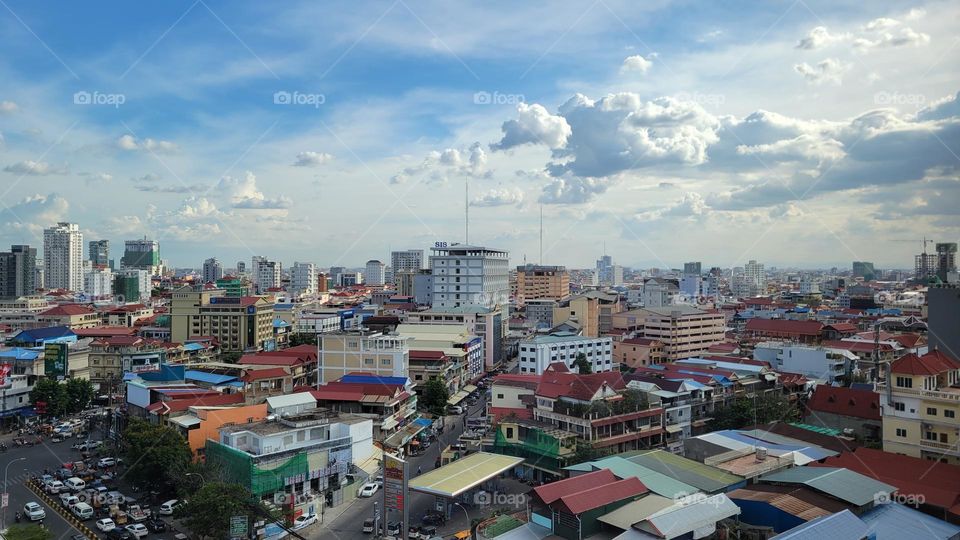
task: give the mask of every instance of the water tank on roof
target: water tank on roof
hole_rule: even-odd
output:
[[[760,462],[765,460],[767,456],[767,449],[761,446],[757,446],[755,451],[756,461]]]

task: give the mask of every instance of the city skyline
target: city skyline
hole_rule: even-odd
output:
[[[960,239],[956,202],[960,197],[960,114],[952,22],[960,7],[938,2],[772,6],[745,3],[735,16],[709,7],[697,10],[667,2],[642,7],[623,2],[499,7],[494,4],[455,9],[442,4],[366,3],[338,10],[301,3],[268,8],[259,4],[175,3],[144,7],[47,6],[42,3],[11,7],[17,15],[0,18],[7,36],[0,75],[8,83],[0,95],[0,243],[42,245],[42,230],[60,221],[79,223],[85,239],[110,239],[117,254],[124,240],[146,236],[158,241],[172,266],[198,266],[212,255],[223,261],[249,260],[255,253],[282,260],[361,266],[366,259],[386,260],[394,249],[427,249],[436,242],[463,242],[465,189],[469,181],[470,243],[511,251],[511,260],[591,268],[601,241],[623,266],[672,268],[693,257],[724,267],[743,266],[752,258],[774,267],[828,268],[866,259],[881,268],[910,268],[924,236],[944,243]],[[543,260],[538,260],[541,205],[544,225]]]

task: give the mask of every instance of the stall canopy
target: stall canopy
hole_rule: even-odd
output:
[[[524,458],[481,452],[477,452],[416,477],[409,481],[409,486],[411,490],[443,497],[452,498],[498,476],[523,462]]]
[[[448,399],[447,402],[450,405],[456,405],[458,404],[468,397],[469,394],[470,393],[464,390],[460,390]]]

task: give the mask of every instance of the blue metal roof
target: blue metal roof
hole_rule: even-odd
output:
[[[188,352],[196,351],[205,349],[204,345],[194,342],[190,342],[192,343],[187,343],[183,345],[183,349]]]
[[[273,321],[273,327],[276,328],[288,327],[292,325],[283,320],[279,318],[275,318]]]
[[[815,519],[775,536],[770,540],[843,540],[858,539],[867,537],[869,532],[868,525],[848,510],[844,510],[841,512]]]
[[[76,338],[76,334],[70,330],[67,326],[55,326],[51,327],[39,328],[23,330],[14,336],[12,342],[26,342],[49,341],[65,338]]]
[[[859,517],[866,523],[877,540],[918,540],[955,538],[960,532],[960,526],[951,524],[903,505],[894,503],[876,505]]]
[[[405,377],[394,377],[370,375],[346,375],[341,378],[340,382],[348,383],[371,384],[404,385],[407,383],[408,379]]]
[[[426,427],[432,426],[433,422],[433,421],[429,419],[425,418],[418,418],[412,423]]]
[[[0,351],[0,358],[2,358],[6,361],[15,360],[23,360],[32,361],[39,357],[40,352],[34,349],[29,349],[20,347],[16,347],[5,351]]]
[[[237,380],[237,376],[224,375],[211,373],[195,370],[186,370],[183,377],[187,380],[192,380],[217,385],[223,384]]]

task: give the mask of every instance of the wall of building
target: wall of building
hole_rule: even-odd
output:
[[[198,450],[205,448],[207,439],[219,440],[219,430],[224,424],[231,423],[243,424],[250,419],[257,421],[263,420],[267,415],[267,404],[262,404],[211,410],[204,410],[198,411],[202,421],[195,429],[191,429],[188,433],[188,444],[196,457]]]

